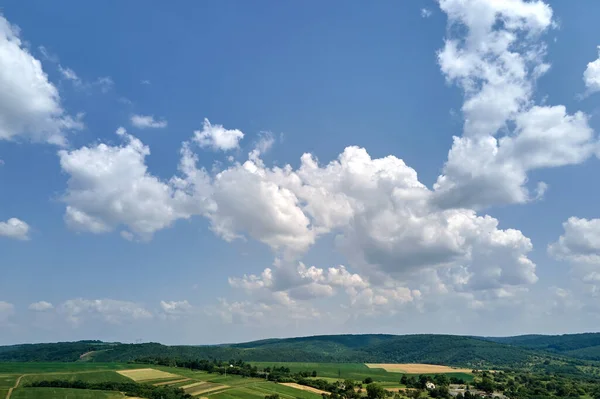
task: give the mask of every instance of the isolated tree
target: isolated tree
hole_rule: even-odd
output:
[[[369,384],[373,383],[373,379],[370,377],[368,377],[364,379],[363,382],[365,384]]]
[[[386,391],[383,387],[378,384],[374,383],[369,383],[367,386],[367,397],[370,399],[384,399],[386,396]]]

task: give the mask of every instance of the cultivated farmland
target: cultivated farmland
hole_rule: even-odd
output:
[[[400,364],[366,364],[366,366],[372,369],[382,369],[389,372],[413,374],[422,374],[445,373],[471,373],[472,369],[458,368],[454,368],[446,366],[426,364],[408,363],[404,363]]]
[[[163,379],[174,378],[180,378],[181,376],[167,372],[150,368],[143,368],[145,369],[122,370],[117,372],[120,374],[133,380],[137,382]]]
[[[282,383],[280,384],[286,386],[291,387],[297,389],[303,390],[319,394],[327,394],[328,392],[315,388],[307,386],[305,386],[295,383]]]

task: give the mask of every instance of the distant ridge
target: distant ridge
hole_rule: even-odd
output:
[[[147,357],[167,357],[187,359],[235,359],[270,362],[280,361],[346,363],[425,363],[477,368],[506,367],[521,367],[525,365],[548,364],[574,368],[573,364],[586,360],[600,360],[600,333],[595,333],[560,335],[526,335],[511,337],[483,337],[423,334],[407,335],[373,334],[348,334],[266,339],[242,343],[198,346],[169,346],[156,343],[127,344],[119,343],[108,343],[92,340],[73,342],[0,346],[0,361],[58,361],[125,362]]]

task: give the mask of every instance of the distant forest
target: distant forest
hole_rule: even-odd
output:
[[[125,362],[146,357],[165,357],[181,359],[238,359],[246,361],[332,362],[363,363],[422,363],[439,364],[478,368],[503,367],[521,367],[525,365],[540,365],[548,367],[569,369],[574,372],[575,366],[583,360],[600,360],[600,333],[554,336],[526,336],[499,338],[455,336],[447,335],[339,335],[265,340],[239,344],[204,346],[168,346],[155,343],[134,344],[108,343],[97,341],[0,346],[0,361],[63,361]]]

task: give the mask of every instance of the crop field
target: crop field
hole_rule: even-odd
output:
[[[129,378],[137,382],[144,381],[163,379],[174,378],[181,378],[181,376],[167,372],[150,368],[142,368],[144,369],[122,370],[116,372],[122,375]]]
[[[81,389],[27,387],[28,384],[46,380],[75,381],[79,380],[89,383],[112,382],[137,382],[159,386],[178,387],[196,398],[217,399],[263,399],[267,395],[279,394],[282,399],[321,399],[321,391],[312,388],[290,384],[280,384],[255,378],[246,378],[236,375],[211,374],[203,371],[194,371],[187,369],[162,366],[143,366],[131,364],[82,362],[74,363],[0,363],[0,399],[6,398],[10,388],[16,386],[11,395],[11,399],[34,399],[39,398],[58,399],[77,398],[90,399],[126,399],[122,392],[85,390]],[[426,365],[415,365],[411,368],[406,365],[375,365],[355,364],[275,362],[252,362],[259,368],[278,366],[289,367],[293,372],[306,371],[317,371],[317,377],[333,381],[344,379],[362,381],[369,376],[387,389],[395,390],[402,387],[399,382],[403,372],[415,374],[424,373],[442,372],[472,381],[472,375],[450,367]],[[428,366],[425,370],[416,366]],[[18,385],[17,380],[21,378]]]
[[[165,381],[152,384],[155,386],[171,385],[178,384],[178,383],[190,381],[190,378],[182,378],[184,379],[180,379]]]
[[[297,389],[286,385],[267,382],[260,382],[262,383],[257,383],[246,386],[244,388],[254,394],[255,393],[261,395],[261,399],[266,395],[279,394],[281,398],[286,399],[321,399],[321,395],[309,391]],[[214,396],[209,396],[209,398],[214,398]]]
[[[83,390],[77,389],[55,388],[22,388],[14,391],[11,396],[11,399],[122,399],[126,397],[121,392]]]
[[[14,386],[18,378],[18,375],[2,374],[0,374],[0,389],[9,388]]]
[[[366,364],[367,367],[373,369],[382,369],[386,371],[391,372],[413,374],[421,374],[444,373],[471,373],[472,370],[468,369],[453,368],[448,366],[425,364],[409,363],[405,363],[403,364]]]
[[[364,364],[360,363],[314,363],[292,362],[250,362],[260,368],[280,366],[288,367],[292,372],[309,371],[317,371],[317,377],[331,380],[348,379],[362,382],[365,378],[370,377],[379,382],[389,382],[398,383],[403,374],[430,374],[441,373],[433,371],[421,372],[409,371],[411,372],[393,371],[387,370],[383,368],[371,368]],[[459,369],[455,369],[444,366],[440,366],[446,368],[440,372],[446,374],[450,377],[454,377],[461,378],[467,381],[472,381],[473,377],[470,370],[464,372]]]
[[[323,394],[323,393],[327,394],[328,392],[315,388],[295,383],[281,383],[281,385],[282,385],[294,388],[319,394]]]
[[[109,381],[114,382],[131,382],[131,380],[115,371],[84,371],[82,372],[67,372],[49,373],[25,375],[22,378],[20,384],[24,385],[45,380],[60,380],[73,382],[78,380],[93,383]]]
[[[120,363],[99,363],[83,362],[63,363],[55,362],[51,363],[35,362],[9,362],[7,363],[0,363],[0,374],[21,374],[38,373],[61,372],[69,372],[110,370],[139,369],[139,365]]]
[[[43,381],[59,380],[72,382],[79,380],[91,383],[106,382],[129,382],[137,380],[141,383],[153,383],[162,386],[179,387],[196,398],[219,399],[264,399],[265,395],[279,394],[282,399],[321,399],[320,394],[297,388],[255,378],[246,378],[236,375],[223,375],[170,367],[142,368],[138,365],[110,364],[97,364],[86,362],[75,363],[0,363],[0,369],[8,371],[0,374],[0,399],[6,398],[10,388],[17,386],[12,392],[10,399],[126,399],[122,392],[61,388],[27,387],[28,384]]]

